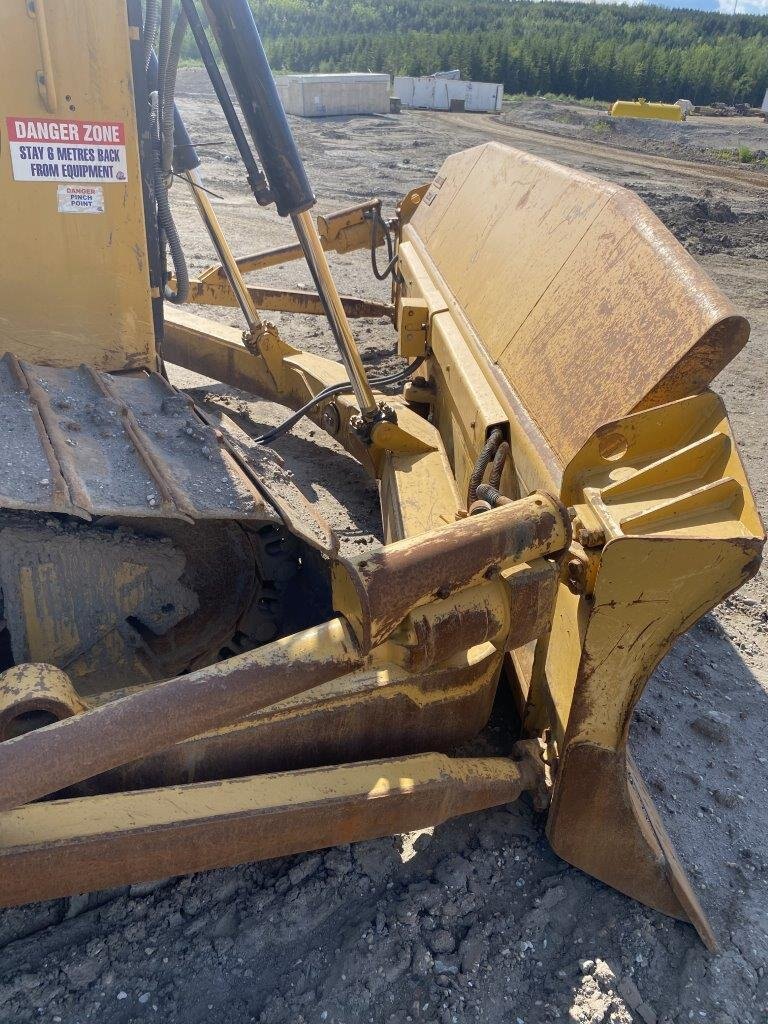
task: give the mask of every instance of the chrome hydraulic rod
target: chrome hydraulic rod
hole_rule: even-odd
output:
[[[291,218],[324,309],[351,383],[354,395],[363,419],[372,419],[377,409],[377,403],[371,388],[344,309],[327,261],[313,218],[308,211],[291,214]]]
[[[186,171],[184,177],[189,185],[200,215],[215,249],[225,275],[237,300],[246,321],[249,336],[256,343],[266,327],[260,317],[236,260],[230,248],[208,196],[202,185],[201,177],[197,169]]]

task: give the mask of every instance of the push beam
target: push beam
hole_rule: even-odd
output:
[[[0,811],[27,803],[212,729],[232,724],[250,713],[306,691],[362,666],[365,661],[347,624],[339,618],[198,671],[157,684],[46,727],[0,743]]]
[[[41,803],[0,814],[0,905],[9,906],[86,891],[329,847],[341,843],[370,839],[438,824],[454,817],[518,799],[523,791],[539,789],[543,767],[531,751],[519,763],[505,758],[452,758],[434,754],[120,794]]]

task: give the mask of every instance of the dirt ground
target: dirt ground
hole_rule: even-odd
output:
[[[612,118],[607,109],[597,109],[577,104],[538,98],[530,98],[508,104],[500,118],[506,123],[545,131],[562,137],[598,142],[605,145],[669,157],[726,165],[737,157],[740,150],[749,150],[749,162],[743,165],[765,171],[768,154],[768,124],[761,117],[717,117],[692,114],[683,122],[669,122],[656,119]]]
[[[766,823],[768,784],[768,621],[765,571],[679,642],[652,679],[635,716],[630,744],[721,943],[720,955],[708,955],[692,929],[634,903],[562,862],[547,846],[542,819],[523,803],[455,821],[427,832],[0,912],[0,1021],[122,1024],[137,1021],[291,1024],[402,1024],[408,1022],[531,1024],[562,1020],[582,1024],[756,1024],[768,1020],[768,845]],[[322,212],[379,194],[388,210],[410,186],[429,180],[449,153],[492,137],[620,182],[643,196],[753,323],[752,343],[717,379],[764,515],[768,496],[768,422],[765,369],[768,352],[768,214],[760,190],[737,180],[656,162],[651,156],[582,143],[537,102],[499,118],[410,112],[390,117],[293,121]],[[250,200],[226,128],[200,72],[182,74],[179,103],[193,139],[204,141],[205,179],[236,252],[242,254],[290,239],[288,226]],[[277,446],[309,496],[337,527],[346,545],[380,542],[376,489],[352,460],[305,423]],[[173,380],[252,430],[279,421],[282,410],[176,370]],[[185,192],[177,185],[173,199],[193,273],[214,257]],[[377,371],[396,365],[392,335],[384,323],[361,321],[355,328],[367,364]],[[337,279],[345,293],[385,297],[387,291],[373,281],[364,253],[333,259]],[[313,351],[330,354],[333,346],[321,321],[301,323],[282,317],[283,336]],[[309,274],[298,264],[264,273],[263,280],[308,288]],[[496,715],[474,749],[499,750],[505,741],[502,715]],[[717,124],[706,131],[723,133],[722,146],[733,127]],[[237,324],[234,310],[214,313]],[[667,155],[680,160],[677,143]]]

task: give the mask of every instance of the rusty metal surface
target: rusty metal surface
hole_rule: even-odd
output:
[[[421,606],[408,616],[404,623],[393,635],[392,639],[405,647],[408,654],[407,664],[410,672],[420,672],[440,661],[467,650],[477,644],[488,642],[504,644],[509,631],[509,604],[503,588],[497,581],[466,590],[461,596],[463,605],[458,608],[456,599],[450,598]]]
[[[157,754],[207,732],[232,726],[245,730],[229,750],[227,736],[206,737],[169,758],[205,762],[207,740],[218,750],[218,763],[247,758],[255,736],[243,717],[318,687],[370,663],[376,687],[373,714],[367,713],[372,702],[352,693],[345,701],[341,679],[335,707],[361,705],[360,735],[377,735],[376,705],[390,696],[386,691],[387,657],[402,665],[398,682],[421,704],[415,677],[420,677],[447,714],[453,714],[452,700],[463,697],[470,650],[488,666],[483,686],[469,702],[485,717],[504,648],[522,644],[546,627],[552,608],[540,598],[542,589],[551,597],[552,572],[520,567],[512,594],[537,611],[533,616],[524,610],[517,620],[510,610],[510,584],[487,559],[473,569],[474,585],[420,608],[405,622],[375,663],[366,658],[345,621],[338,619],[197,672],[130,693],[63,722],[0,745],[0,809],[6,809]],[[501,562],[521,544],[548,549],[566,529],[567,516],[551,499],[535,496],[512,527],[507,516],[488,516],[502,520],[483,535],[489,552]],[[418,553],[410,568],[423,574],[421,600],[431,597],[430,574],[445,560],[442,550],[413,539],[400,545],[402,555],[409,550]],[[408,749],[408,729],[399,741],[397,723],[386,717],[385,729],[378,728],[380,744],[384,733]],[[373,591],[384,590],[393,570],[383,565],[368,581]],[[311,706],[305,705],[295,717],[294,735],[301,741]],[[440,723],[431,726],[434,739],[457,732]],[[275,737],[256,737],[268,757]],[[425,720],[415,731],[424,738],[430,727]],[[337,728],[333,711],[322,725]],[[280,716],[290,720],[292,711],[284,709]],[[439,666],[431,676],[428,671],[431,664]],[[288,744],[284,760],[291,764]]]
[[[405,755],[428,750],[447,752],[474,738],[488,722],[497,688],[502,656],[490,643],[470,649],[466,655],[412,674],[405,668],[386,663],[359,670],[250,715],[232,727],[214,730],[111,771],[74,788],[70,795],[88,795],[307,768],[381,757]]]
[[[321,514],[316,505],[309,501],[299,487],[293,474],[287,469],[280,456],[268,446],[257,443],[231,419],[220,411],[211,408],[210,403],[205,410],[197,410],[200,417],[219,432],[220,441],[249,475],[269,505],[273,507],[279,517],[292,534],[302,539],[309,545],[331,556],[336,554],[339,546],[338,537],[329,523]]]
[[[211,731],[95,778],[74,792],[81,795],[306,767],[383,756],[411,753],[427,749],[448,750],[474,737],[488,721],[505,647],[522,645],[547,629],[557,571],[556,564],[542,558],[448,599],[415,609],[370,666],[250,715],[233,726]]]
[[[336,618],[321,626],[311,628],[210,667],[154,685],[76,716],[0,744],[0,809],[8,809],[28,802],[211,729],[231,724],[249,713],[316,686],[362,665],[363,659],[347,625]]]
[[[434,322],[427,376],[436,393],[430,407],[458,481],[463,484],[489,430],[474,438],[470,429],[495,402],[504,409],[494,424],[507,429],[515,477],[501,482],[503,495],[550,490],[573,508],[575,532],[584,546],[572,544],[548,636],[540,634],[534,651],[515,650],[518,705],[529,727],[548,732],[559,767],[548,827],[553,846],[564,859],[650,905],[693,922],[710,946],[712,934],[626,754],[632,712],[651,673],[677,637],[757,571],[765,535],[720,401],[703,389],[746,343],[749,325],[639,199],[620,188],[503,147],[488,145],[450,157],[402,233],[400,297],[424,298]],[[478,369],[481,386],[465,371],[461,409],[455,412],[458,366]],[[461,335],[462,346],[443,341],[451,330]]]
[[[135,682],[148,681],[139,627],[159,637],[199,609],[199,598],[186,580],[181,582],[188,566],[185,554],[166,537],[139,536],[128,531],[77,523],[64,528],[38,517],[12,518],[10,523],[0,517],[0,582],[14,663],[39,662],[64,667],[74,680],[102,659],[113,666],[118,674],[110,683],[117,687],[123,663]],[[232,582],[235,592],[245,589],[238,579],[244,568],[233,563]]]
[[[522,750],[520,762],[505,758],[451,758],[435,754],[322,768],[299,772],[37,804],[0,814],[0,905],[12,905],[78,892],[290,854],[432,826],[450,818],[517,799],[524,790],[540,791],[544,769],[533,750]]]
[[[632,713],[650,675],[677,637],[757,570],[763,538],[708,537],[623,537],[606,544],[592,597],[560,595],[547,660],[547,678],[553,699],[553,730],[558,739],[560,762],[548,826],[552,846],[569,862],[656,908],[693,921],[706,943],[712,939],[682,870],[673,860],[671,844],[656,826],[652,801],[627,769],[627,742]],[[578,646],[561,640],[575,618],[581,631]],[[715,526],[722,525],[722,507],[712,510]]]
[[[717,942],[707,919],[674,852],[673,847],[626,749],[611,751],[589,743],[568,748],[555,793],[547,831],[552,846],[560,856],[622,892],[670,916],[692,922],[708,949],[717,951]]]
[[[641,200],[622,188],[492,142],[448,159],[403,234],[421,242],[439,284],[492,362],[497,363],[562,466],[601,424],[647,404],[657,404],[700,391],[734,356],[747,341],[749,326],[704,272]]]
[[[277,519],[276,515],[219,440],[214,430],[199,418],[190,400],[157,374],[100,374],[86,367],[62,368],[35,366],[6,354],[0,361],[0,424],[6,437],[13,439],[13,449],[0,458],[0,507],[64,513],[87,519],[105,515],[176,518],[191,521],[202,519]]]
[[[165,679],[219,659],[222,648],[243,625],[241,617],[257,603],[261,588],[256,565],[264,572],[264,546],[274,534],[281,538],[283,528],[271,523],[256,523],[246,530],[241,522],[204,520],[192,527],[179,520],[142,519],[91,523],[66,523],[47,517],[0,513],[0,587],[4,600],[4,612],[14,663],[47,662],[65,670],[82,696]]]
[[[24,722],[32,716],[43,715],[59,720],[84,712],[87,706],[73,686],[67,674],[52,665],[40,664],[16,666],[0,674],[0,743],[23,731]]]
[[[429,599],[444,599],[466,587],[498,574],[506,562],[519,563],[563,550],[570,541],[570,522],[567,512],[557,499],[541,492],[529,497],[408,540],[397,542],[369,555],[337,563],[333,569],[334,605],[351,623],[363,648],[367,650],[386,639],[413,608]]]

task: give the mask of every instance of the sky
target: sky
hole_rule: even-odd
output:
[[[598,0],[604,3],[620,3],[624,2],[637,3],[645,3],[652,2],[659,6],[670,8],[684,8],[733,14],[735,2],[737,14],[757,14],[768,15],[768,0]],[[582,0],[582,2],[594,2],[594,0]]]
[[[712,11],[730,14],[734,14],[734,0],[689,0],[689,2],[682,2],[682,0],[658,0],[658,5],[670,8],[693,8],[699,10]],[[768,0],[735,0],[736,14],[768,14]]]

